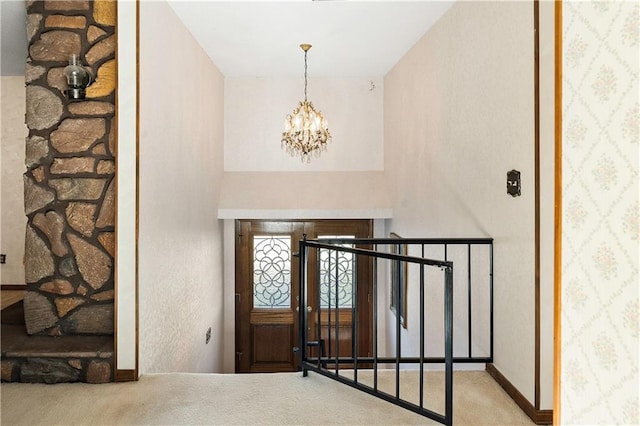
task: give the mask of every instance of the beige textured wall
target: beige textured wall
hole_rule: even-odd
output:
[[[387,232],[393,231],[403,236],[467,237],[494,237],[495,333],[495,365],[530,401],[534,402],[534,241],[533,8],[530,2],[457,2],[386,76],[384,108],[385,169],[393,199],[394,219],[387,223]],[[518,169],[522,176],[522,196],[514,198],[506,193],[506,171]],[[417,352],[417,339],[403,339],[404,350]],[[417,300],[409,289],[410,310],[418,310]]]
[[[639,230],[638,183],[640,111],[639,87],[640,7],[638,2],[563,2],[563,126],[562,273],[561,360],[561,424],[639,424],[638,379],[639,355],[638,344],[638,254]]]
[[[25,123],[25,76],[2,76],[0,81],[1,101],[1,141],[0,145],[1,171],[1,194],[0,198],[1,212],[0,252],[7,255],[7,263],[0,266],[1,284],[25,284],[25,274],[23,261],[25,244],[25,233],[26,217],[24,211],[23,173],[25,172],[25,138],[27,134],[27,129]]]
[[[383,85],[381,77],[359,78],[319,78],[313,76],[313,48],[309,53],[308,99],[313,102],[315,108],[323,113],[328,122],[333,141],[319,159],[312,158],[310,164],[302,163],[299,158],[292,158],[281,147],[281,136],[284,129],[284,119],[304,97],[304,78],[225,78],[225,171],[247,172],[270,171],[285,172],[332,171],[370,171],[383,169]],[[290,52],[300,55],[300,72],[302,76],[304,64],[302,50]]]
[[[223,77],[166,2],[140,2],[140,9],[140,116],[140,200],[139,221],[140,369],[142,374],[158,372],[217,372],[222,370],[223,285],[222,242],[222,221],[216,220],[217,202],[223,170]],[[210,326],[212,330],[211,342],[205,346],[205,333]],[[184,78],[194,79],[185,83]]]

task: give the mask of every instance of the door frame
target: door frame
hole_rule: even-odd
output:
[[[245,347],[247,343],[246,336],[243,344],[239,331],[241,322],[238,296],[246,303],[253,301],[248,295],[242,296],[239,291],[242,279],[248,279],[241,263],[244,259],[248,259],[249,253],[246,252],[249,242],[240,240],[248,228],[242,228],[243,224],[259,223],[261,224],[278,223],[282,225],[290,223],[292,235],[294,228],[302,229],[302,235],[306,235],[310,238],[315,238],[316,226],[321,235],[334,234],[334,226],[344,222],[344,226],[350,225],[357,228],[356,236],[360,238],[372,238],[374,233],[374,219],[237,219],[225,221],[225,240],[233,243],[233,247],[225,243],[225,251],[233,252],[233,258],[225,261],[225,265],[233,264],[233,276],[225,273],[226,288],[234,297],[225,297],[225,309],[233,312],[234,323],[233,327],[226,327],[226,341],[234,341],[234,351],[225,351],[225,371],[238,373],[238,351],[243,352],[243,356],[250,356]],[[359,319],[358,323],[365,322],[358,332],[359,337],[365,338],[368,351],[372,351],[373,337],[373,312],[370,303],[368,309],[363,315],[368,317],[367,322]],[[373,291],[373,268],[369,264],[366,276],[366,282],[367,292],[362,292],[363,288],[359,287],[359,294],[364,294],[365,300]],[[292,269],[292,284],[298,267],[297,263]],[[295,318],[294,328],[297,336],[297,318]],[[295,305],[295,291],[292,291],[292,299]],[[297,251],[295,242],[292,251]],[[339,234],[347,231],[335,231]],[[294,227],[299,223],[302,227]]]

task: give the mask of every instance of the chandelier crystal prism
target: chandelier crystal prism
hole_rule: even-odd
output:
[[[285,130],[282,134],[281,147],[283,149],[293,157],[299,156],[303,162],[310,163],[311,156],[318,158],[322,151],[326,151],[327,143],[331,142],[331,137],[328,127],[327,121],[320,111],[316,111],[312,103],[307,98],[307,52],[312,46],[309,44],[301,44],[300,46],[304,52],[304,101],[299,102],[298,106],[285,118]]]

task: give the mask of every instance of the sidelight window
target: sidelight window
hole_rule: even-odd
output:
[[[352,308],[353,304],[354,262],[353,254],[349,253],[339,252],[336,258],[336,251],[325,249],[319,249],[320,257],[319,263],[320,277],[320,308],[336,307],[336,291],[337,293],[337,304],[338,308]],[[353,238],[356,236],[351,235],[349,236],[322,236],[318,239],[345,238]],[[341,246],[348,247],[353,247],[353,244],[341,244]]]

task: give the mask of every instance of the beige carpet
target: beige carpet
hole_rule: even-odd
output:
[[[103,425],[152,424],[156,425],[203,424],[279,424],[438,424],[426,418],[324,377],[311,373],[304,379],[300,373],[279,374],[226,375],[210,374],[164,374],[142,376],[139,382],[99,385],[79,384],[60,384],[54,385],[3,383],[0,387],[1,425]],[[454,377],[454,425],[529,425],[533,424],[486,372],[455,372]],[[429,389],[425,403],[429,408],[441,409],[443,388],[442,373],[425,373]],[[402,397],[417,398],[417,373],[403,372],[401,376]],[[380,388],[394,389],[394,372],[380,372]],[[363,382],[370,379],[360,370],[359,375]]]

